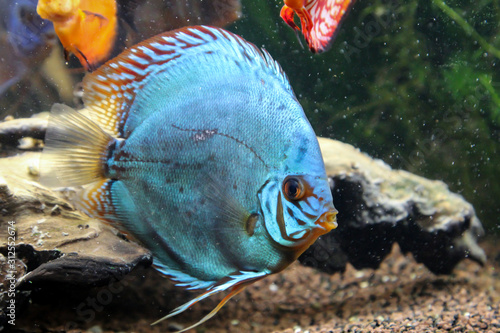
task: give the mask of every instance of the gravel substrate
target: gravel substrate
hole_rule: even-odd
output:
[[[378,270],[369,269],[358,271],[349,266],[344,274],[330,275],[296,264],[283,272],[265,279],[255,284],[229,302],[215,317],[192,332],[280,332],[284,333],[317,332],[500,332],[500,248],[498,238],[480,243],[488,254],[488,263],[484,268],[468,260],[459,264],[451,276],[435,276],[422,265],[415,263],[411,256],[402,256],[397,245]],[[111,332],[167,332],[184,327],[195,322],[214,307],[222,297],[206,300],[179,316],[155,326],[149,324],[163,316],[170,310],[190,299],[193,295],[176,287],[151,269],[139,269],[121,281],[102,288],[75,292],[74,288],[62,288],[50,293],[42,292],[36,294],[31,305],[24,311],[18,309],[15,329],[20,331],[39,332],[78,332],[88,330],[94,333]]]

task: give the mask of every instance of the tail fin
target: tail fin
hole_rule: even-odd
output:
[[[40,182],[45,185],[51,187],[74,186],[87,184],[105,179],[105,164],[107,159],[109,147],[115,139],[106,133],[97,125],[78,112],[67,106],[60,104],[55,104],[52,109],[45,138],[45,146],[42,156],[40,166],[41,177]]]

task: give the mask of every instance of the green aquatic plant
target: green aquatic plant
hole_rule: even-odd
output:
[[[476,77],[474,84],[474,94],[467,91],[462,91],[462,87],[458,87],[457,91],[461,91],[466,96],[473,96],[471,103],[479,102],[477,95],[482,95],[478,97],[489,97],[491,101],[491,105],[489,109],[491,121],[497,125],[500,125],[500,97],[496,88],[500,84],[493,82],[493,74],[488,71],[484,73],[478,73],[473,70],[468,61],[461,62],[462,71],[466,71],[459,76],[452,77],[449,81],[453,86],[461,82],[463,87],[465,79]],[[450,7],[442,0],[434,0],[433,3],[441,9],[445,14],[462,28],[466,35],[476,41],[487,54],[481,54],[481,56],[487,56],[489,53],[500,60],[500,50],[491,44],[476,31],[457,11]],[[475,59],[477,64],[482,59]]]
[[[456,22],[464,31],[468,35],[475,39],[480,44],[483,49],[492,54],[496,57],[500,59],[500,50],[499,50],[489,43],[463,18],[453,9],[447,5],[444,1],[440,0],[432,0],[445,14]]]
[[[498,1],[447,1],[444,8],[442,0],[428,1],[411,0],[403,2],[382,0],[357,1],[347,16],[330,51],[320,55],[313,55],[306,49],[301,48],[296,36],[279,18],[280,1],[257,0],[243,2],[243,14],[250,13],[230,28],[256,44],[265,48],[278,60],[288,75],[299,100],[318,134],[351,143],[371,155],[382,159],[396,168],[402,168],[426,177],[444,180],[454,192],[458,192],[474,204],[483,223],[490,230],[500,232],[500,212],[495,198],[500,196],[500,183],[496,181],[500,162],[500,106],[500,79],[498,51],[500,47],[500,6]]]
[[[497,125],[500,124],[500,96],[496,89],[499,85],[497,82],[495,85],[496,87],[493,86],[492,79],[490,75],[484,74],[479,77],[479,81],[481,84],[488,92],[491,96],[492,104],[491,111],[491,115],[492,121],[494,121]]]

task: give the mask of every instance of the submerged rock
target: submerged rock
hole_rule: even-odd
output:
[[[133,242],[127,241],[114,230],[76,210],[64,197],[72,193],[68,190],[64,195],[48,190],[32,180],[37,177],[37,166],[40,153],[29,152],[24,154],[0,159],[0,266],[2,279],[0,281],[0,326],[7,321],[7,306],[13,298],[9,291],[15,291],[16,309],[21,309],[31,290],[39,288],[50,288],[63,285],[84,286],[100,286],[119,280],[138,265],[150,265],[152,261],[149,251]]]
[[[416,261],[424,264],[428,269],[437,274],[449,274],[459,261],[468,258],[484,265],[486,259],[485,253],[477,244],[477,239],[485,233],[473,207],[460,195],[450,192],[446,184],[440,181],[429,180],[402,170],[393,170],[382,161],[373,159],[352,146],[338,141],[319,138],[328,176],[331,180],[334,203],[339,211],[338,218],[339,227],[331,233],[323,236],[298,259],[304,264],[331,273],[344,270],[347,263],[351,263],[355,268],[378,268],[379,264],[391,252],[393,243],[398,243],[404,253],[411,252]]]

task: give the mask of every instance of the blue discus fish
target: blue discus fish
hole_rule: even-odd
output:
[[[282,70],[269,54],[238,36],[219,28],[199,26],[180,29],[159,35],[130,48],[84,79],[84,111],[77,112],[63,105],[55,105],[46,136],[46,146],[42,159],[42,182],[52,186],[71,186],[88,184],[79,201],[80,206],[89,214],[105,220],[125,230],[153,253],[155,267],[185,288],[204,290],[201,295],[176,309],[164,319],[180,313],[199,301],[221,291],[230,290],[228,294],[212,312],[187,330],[208,320],[232,297],[254,282],[287,267],[321,235],[336,227],[336,214],[317,139]]]
[[[29,57],[34,57],[43,49],[47,47],[48,40],[54,40],[55,34],[53,26],[50,21],[42,19],[36,12],[37,0],[19,0],[15,1],[9,0],[0,0],[0,4],[3,10],[0,16],[0,20],[8,33],[8,39],[10,43],[14,48],[18,56]]]
[[[2,94],[28,74],[30,69],[42,63],[45,58],[49,55],[55,40],[55,34],[52,22],[41,19],[36,12],[37,0],[0,0],[0,94]]]

